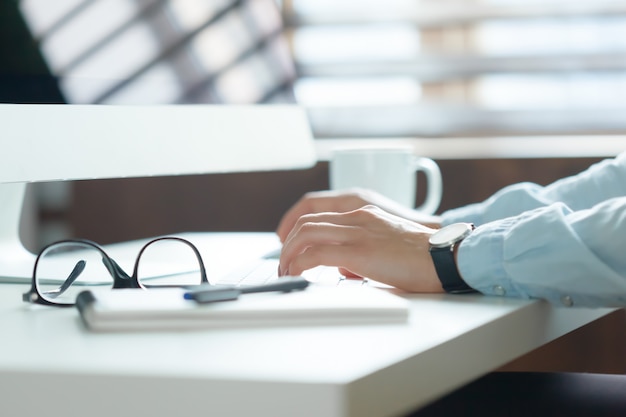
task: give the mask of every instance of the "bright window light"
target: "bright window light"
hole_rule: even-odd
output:
[[[181,27],[185,31],[194,30],[203,24],[230,3],[232,2],[228,0],[212,0],[208,1],[190,0],[169,0],[168,6],[174,19]]]
[[[489,109],[502,110],[564,109],[626,107],[626,75],[608,73],[603,75],[580,74],[566,76],[498,75],[488,77],[476,83],[477,99],[480,105]]]
[[[298,30],[294,37],[294,47],[296,59],[306,62],[327,62],[357,60],[394,60],[409,59],[414,57],[420,52],[420,37],[417,28],[409,24],[387,25],[345,26],[336,26],[308,27]]]
[[[295,92],[298,102],[310,106],[337,106],[400,105],[404,104],[409,105],[415,104],[420,100],[421,90],[419,85],[414,79],[401,77],[402,78],[366,78],[362,79],[354,78],[346,80],[318,79],[301,79],[296,83]]]
[[[130,0],[94,1],[80,14],[80,18],[73,18],[43,42],[43,51],[54,72],[61,71],[78,56],[91,48],[99,41],[114,33],[116,29],[133,16],[137,11],[137,2]]]
[[[264,92],[264,90],[261,85],[262,81],[267,82],[268,74],[264,63],[258,56],[254,56],[240,63],[219,77],[216,82],[216,90],[222,100],[231,103],[247,103],[254,102],[260,99]]]
[[[477,27],[475,35],[477,49],[487,54],[504,55],[544,54],[565,53],[582,53],[620,51],[626,51],[626,37],[622,35],[626,32],[626,18],[594,19],[590,18],[566,19],[555,19],[513,20],[486,22]]]
[[[82,3],[85,0],[22,0],[20,3],[20,8],[28,23],[30,29],[36,38],[48,30],[62,18]]]
[[[109,89],[121,81],[126,79],[143,65],[152,60],[158,51],[158,44],[149,27],[144,24],[137,23],[122,35],[118,37],[95,55],[67,73],[62,81],[64,90],[72,103],[87,103],[92,102]]]
[[[164,104],[176,102],[182,94],[182,90],[179,79],[174,71],[170,66],[164,64],[160,64],[153,67],[148,71],[130,83],[123,89],[113,95],[104,101],[105,104]]]
[[[198,60],[207,71],[213,72],[218,70],[231,62],[245,50],[251,47],[254,41],[246,27],[239,13],[231,13],[219,21],[205,29],[192,40],[191,47]]]
[[[293,0],[293,6],[295,11],[304,15],[309,14],[340,15],[352,15],[357,14],[375,19],[386,15],[390,12],[394,14],[401,14],[404,12],[413,10],[418,7],[420,2],[416,0],[343,0],[339,1],[335,0]]]
[[[247,10],[254,18],[257,33],[261,35],[268,35],[282,28],[282,18],[279,9],[275,6],[271,4],[275,0],[258,0],[256,1],[248,2],[246,6]]]

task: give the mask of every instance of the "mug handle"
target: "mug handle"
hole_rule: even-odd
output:
[[[426,175],[427,187],[425,200],[422,205],[415,209],[419,211],[430,215],[435,213],[441,202],[443,185],[441,172],[437,163],[432,159],[424,157],[416,157],[414,161],[414,168],[415,172],[422,171]]]

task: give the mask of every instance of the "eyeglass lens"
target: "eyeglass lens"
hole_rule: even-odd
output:
[[[180,240],[166,238],[151,242],[143,251],[137,261],[137,279],[142,286],[149,288],[164,286],[177,286],[198,285],[202,283],[200,263],[192,247]]]
[[[85,289],[93,287],[99,287],[112,288],[113,280],[102,259],[103,255],[99,250],[88,244],[77,242],[63,242],[58,244],[50,246],[40,254],[35,273],[35,283],[41,296],[47,301],[58,304],[73,304],[78,293]]]

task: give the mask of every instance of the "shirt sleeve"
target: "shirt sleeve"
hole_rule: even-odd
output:
[[[573,306],[626,306],[626,196],[606,200],[587,209],[575,210],[561,202],[527,211],[519,215],[498,220],[480,226],[460,244],[458,251],[458,267],[462,277],[471,287],[485,294],[526,298],[542,298],[558,305]]]
[[[485,201],[445,212],[441,216],[443,225],[461,221],[471,222],[478,225],[505,218],[518,215],[526,211],[532,210],[559,202],[563,203],[572,210],[576,211],[590,208],[601,202],[615,197],[626,196],[626,152],[613,159],[608,159],[593,165],[578,175],[564,178],[544,187],[533,183],[521,183],[504,188]]]

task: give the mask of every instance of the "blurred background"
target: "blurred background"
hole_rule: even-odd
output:
[[[626,1],[582,0],[63,0],[0,0],[0,103],[91,103],[96,104],[297,103],[306,107],[317,142],[359,139],[423,138],[432,141],[452,138],[493,143],[539,135],[562,140],[563,155],[547,157],[459,155],[437,159],[444,174],[443,210],[485,198],[504,185],[524,180],[545,184],[583,169],[602,155],[568,155],[574,137],[592,140],[626,134]],[[22,235],[31,249],[63,237],[84,237],[104,243],[183,231],[274,230],[281,214],[306,191],[328,188],[327,161],[321,160],[313,169],[293,172],[274,172],[36,184],[29,187],[27,212],[22,221]]]
[[[626,147],[626,0],[106,0],[0,0],[0,103],[180,104],[297,103],[306,107],[319,150],[341,141],[382,141],[409,138],[429,145],[423,155],[435,158],[443,171],[444,193],[440,211],[484,199],[503,186],[522,180],[545,184],[582,170],[591,164]],[[323,156],[315,167],[306,170],[46,183],[30,185],[20,231],[27,247],[34,251],[50,241],[68,237],[82,237],[105,243],[189,231],[273,231],[283,212],[305,192],[328,188],[328,162]],[[624,373],[625,317],[622,311],[596,325],[589,326],[507,365],[508,370],[553,370]],[[12,138],[0,136],[1,146],[10,147]]]

